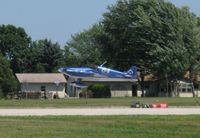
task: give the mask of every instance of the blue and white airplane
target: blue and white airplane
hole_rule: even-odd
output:
[[[99,66],[95,69],[86,67],[74,67],[60,68],[58,71],[64,74],[66,74],[70,76],[90,77],[94,76],[93,77],[97,76],[101,77],[118,78],[127,78],[136,79],[137,77],[137,70],[136,66],[132,66],[127,72],[123,72],[115,70],[108,68],[102,66],[107,63],[105,61],[103,64]]]

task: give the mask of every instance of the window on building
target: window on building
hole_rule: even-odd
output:
[[[182,92],[186,92],[186,88],[182,88]]]
[[[192,92],[192,89],[191,88],[187,88],[187,92]]]
[[[160,88],[160,92],[164,92],[164,88]]]
[[[180,88],[181,91],[179,92],[188,93],[192,92],[192,84],[190,83],[182,83],[180,87]]]
[[[116,84],[112,85],[112,90],[123,90],[121,91],[126,90],[127,90],[127,87],[125,85],[121,84]]]
[[[41,91],[46,91],[46,86],[41,86]]]

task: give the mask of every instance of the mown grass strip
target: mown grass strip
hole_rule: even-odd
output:
[[[77,138],[103,138],[107,137],[112,138],[130,138],[134,137],[151,138],[167,138],[171,137],[175,138],[200,137],[200,116],[48,116],[44,117],[0,117],[0,137],[8,138],[13,137],[27,138],[28,137],[44,137],[53,138],[57,137],[62,138],[70,137]]]
[[[162,98],[158,97],[152,98],[144,98],[124,97],[119,97],[121,98],[117,98],[97,99],[67,99],[47,100],[0,100],[0,108],[38,108],[53,107],[57,108],[74,107],[104,107],[123,106],[130,107],[130,106],[133,101],[137,101],[143,103],[163,102],[165,102],[169,103],[170,106],[200,106],[200,98]]]

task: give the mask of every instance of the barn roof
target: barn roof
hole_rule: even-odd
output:
[[[67,82],[63,74],[59,73],[17,73],[16,76],[19,82],[22,83],[58,83],[56,82],[61,83],[65,83]]]

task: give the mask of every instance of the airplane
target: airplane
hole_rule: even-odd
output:
[[[127,78],[136,79],[137,77],[137,70],[136,66],[132,66],[127,72],[123,72],[115,70],[109,68],[103,67],[107,62],[104,62],[103,64],[99,66],[95,69],[87,67],[74,67],[60,68],[58,71],[64,74],[71,76],[75,76],[90,77],[101,77],[118,78]]]

